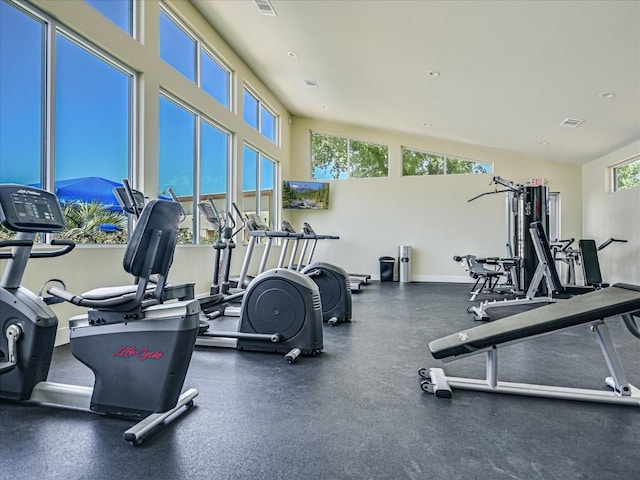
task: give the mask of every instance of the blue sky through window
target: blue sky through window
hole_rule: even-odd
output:
[[[243,98],[243,120],[247,123],[252,127],[256,129],[258,128],[258,100],[249,92],[245,88]]]
[[[162,96],[160,100],[159,131],[159,181],[158,194],[166,194],[169,187],[173,187],[173,189],[178,196],[193,196],[193,174],[195,134],[195,115]]]
[[[229,135],[206,122],[201,122],[201,169],[200,181],[201,195],[226,193],[227,189],[227,181],[229,141]]]
[[[39,184],[42,140],[42,122],[43,54],[42,49],[43,27],[41,22],[4,2],[0,2],[0,183]]]
[[[125,31],[131,35],[132,15],[132,0],[85,0],[90,5]]]
[[[196,48],[196,42],[188,35],[161,9],[159,18],[160,40],[160,57],[178,71],[190,80],[195,82]]]
[[[228,89],[229,81],[229,73],[216,62],[209,54],[202,50],[201,55],[201,88],[205,91],[225,107],[229,107]]]
[[[257,173],[258,152],[245,145],[243,148],[243,191],[256,191],[257,187],[256,177]]]
[[[129,173],[130,127],[129,104],[130,76],[102,60],[60,34],[56,36],[55,123],[55,180],[92,176],[102,177],[115,181],[127,178]]]

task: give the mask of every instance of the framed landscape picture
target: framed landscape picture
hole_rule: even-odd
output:
[[[329,182],[289,181],[283,181],[283,208],[288,209],[305,209],[320,210],[329,208]]]

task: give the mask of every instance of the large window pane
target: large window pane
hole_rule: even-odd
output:
[[[260,206],[260,215],[267,225],[276,230],[279,228],[275,224],[276,216],[274,196],[275,192],[274,187],[276,183],[276,166],[274,162],[263,156],[260,157]]]
[[[132,33],[132,22],[133,0],[85,0],[94,8],[121,28],[131,35]]]
[[[267,109],[262,105],[260,105],[260,132],[267,138],[276,144],[276,117]]]
[[[56,180],[93,176],[119,181],[128,176],[130,144],[130,76],[121,71],[58,33],[56,40],[57,54],[56,77],[55,134],[55,176]]]
[[[388,147],[366,142],[351,140],[350,143],[349,168],[349,176],[353,178],[382,177],[388,176]]]
[[[347,138],[332,135],[328,135],[312,132],[311,136],[312,174],[312,179],[328,179],[347,178],[347,163],[348,151]]]
[[[613,169],[614,175],[614,191],[622,190],[633,187],[640,186],[640,157],[631,160],[624,164],[616,167]]]
[[[444,174],[445,161],[443,156],[406,149],[402,149],[403,173],[404,176],[438,175]]]
[[[40,169],[42,154],[43,55],[43,24],[29,15],[4,2],[0,2],[0,183],[40,184]]]
[[[118,243],[126,241],[126,218],[120,211],[111,192],[113,185],[128,177],[130,158],[130,91],[131,77],[61,34],[56,34],[55,100],[55,172],[56,192],[64,206],[69,230],[68,235],[76,241],[94,243]]]
[[[258,100],[249,92],[245,88],[243,99],[243,117],[244,121],[257,130],[258,128]]]
[[[228,194],[227,190],[228,180],[229,142],[229,135],[205,121],[201,121],[201,140],[200,151],[201,171],[200,180],[201,200],[213,200],[219,212],[223,212],[229,209],[227,202]],[[201,241],[207,242],[215,240],[215,232],[211,230],[210,226],[204,217],[200,219]]]
[[[477,162],[475,162],[447,157],[447,174],[468,174],[491,173],[491,165]]]
[[[173,188],[187,214],[187,218],[181,225],[180,243],[191,243],[193,238],[193,170],[195,154],[195,115],[161,95],[160,100],[159,123],[159,177],[158,194],[168,196],[169,187]]]
[[[201,88],[223,105],[228,108],[229,106],[229,94],[230,76],[229,72],[218,63],[203,49],[201,52]]]
[[[160,57],[178,71],[190,80],[195,82],[196,48],[196,42],[177,24],[161,9],[160,12]]]
[[[477,162],[470,160],[462,159],[441,154],[424,152],[402,148],[403,174],[405,176],[439,175],[464,174],[483,174],[492,172],[492,165],[488,163]]]
[[[327,134],[311,132],[311,170],[313,179],[341,179],[348,178],[381,177],[388,176],[388,146],[375,144]]]

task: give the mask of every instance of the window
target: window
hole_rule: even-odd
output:
[[[260,217],[264,220],[266,224],[273,228],[277,225],[277,214],[275,198],[276,193],[275,189],[277,172],[277,164],[256,150],[244,144],[243,151],[243,199],[242,208],[245,213],[259,213]]]
[[[0,115],[11,120],[0,122],[0,181],[44,186],[53,189],[61,203],[67,226],[56,236],[72,239],[78,243],[122,243],[127,241],[127,219],[118,207],[112,193],[113,186],[129,175],[132,152],[131,138],[132,126],[131,114],[133,74],[62,28],[52,19],[33,11],[28,12],[7,2],[0,2],[0,70],[2,74],[0,85]],[[46,62],[44,52],[52,51],[53,62]],[[45,78],[50,79],[51,90],[46,83]]]
[[[129,176],[132,125],[130,112],[132,76],[88,50],[59,31],[56,35],[55,96],[54,121],[55,143],[55,180],[56,192],[62,204],[70,231],[68,235],[77,242],[92,243],[126,243],[127,219],[113,200],[112,187]]]
[[[442,154],[425,152],[409,149],[402,147],[403,176],[441,175],[464,174],[473,174],[492,173],[492,168],[491,164],[478,162],[471,160],[462,159]]]
[[[258,99],[254,96],[245,88],[243,98],[243,117],[244,121],[252,127],[257,130],[258,128],[258,103],[259,105]]]
[[[270,110],[253,94],[245,87],[243,97],[243,118],[245,122],[258,131],[273,143],[277,143],[277,116]]]
[[[7,3],[0,1],[0,119],[0,183],[11,183],[40,185],[42,175],[41,166],[43,159],[43,134],[44,62],[44,54],[43,41],[45,29],[43,22]]]
[[[350,178],[383,177],[388,176],[388,146],[375,144],[333,135],[311,132],[311,147],[312,179],[339,179]]]
[[[196,214],[198,201],[212,198],[220,212],[228,210],[228,199],[230,135],[217,127],[194,110],[161,93],[160,99],[159,132],[159,178],[158,193],[162,196],[169,196],[169,188],[173,189],[188,216],[181,225],[179,243],[195,243],[211,241],[215,232],[211,232],[205,219]],[[194,177],[200,178],[198,182],[194,183]],[[201,232],[194,236],[192,232]]]
[[[635,187],[640,185],[640,155],[638,155],[612,168],[613,191],[617,191]]]
[[[271,113],[262,103],[260,106],[260,132],[273,143],[276,143],[276,118],[275,114]]]
[[[84,0],[88,3],[102,14],[129,34],[132,35],[133,29],[133,0]]]
[[[129,175],[130,130],[130,88],[131,76],[98,57],[65,36],[58,33],[56,37],[55,118],[55,181],[84,177],[99,177],[118,182]]]
[[[159,125],[159,161],[158,170],[159,181],[158,192],[160,196],[169,196],[169,188],[172,188],[185,210],[187,218],[181,225],[179,243],[192,243],[193,237],[194,176],[196,127],[196,115],[164,96],[160,96]]]
[[[210,54],[202,47],[200,56],[201,62],[201,88],[225,107],[229,108],[229,101],[230,71],[223,66]]]
[[[165,10],[161,8],[160,13],[159,27],[160,33],[160,57],[188,79],[195,82],[196,74],[196,41],[190,34],[173,19],[169,15]]]
[[[213,200],[219,212],[229,211],[228,194],[228,180],[230,144],[230,135],[207,121],[201,120],[200,124],[201,128],[200,159],[200,200]],[[216,232],[211,230],[210,226],[205,218],[200,218],[200,241],[206,243],[214,241]]]
[[[191,33],[165,7],[161,7],[159,20],[160,38],[160,57],[188,79],[195,83],[213,98],[226,107],[230,107],[231,72]]]

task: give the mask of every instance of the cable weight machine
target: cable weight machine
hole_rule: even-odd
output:
[[[519,262],[512,263],[511,272],[512,281],[518,291],[526,291],[530,284],[538,263],[529,229],[530,224],[537,221],[541,223],[545,232],[548,233],[549,227],[549,192],[547,186],[539,186],[521,185],[494,175],[491,182],[497,186],[494,191],[481,193],[467,201],[471,202],[483,196],[501,193],[505,193],[506,237],[506,256],[511,259],[515,258]],[[498,189],[498,184],[504,188]]]

